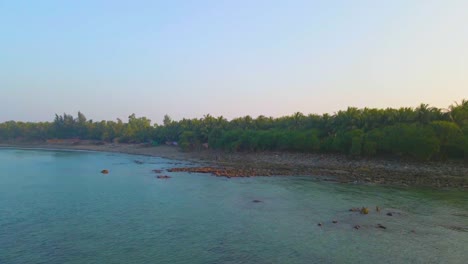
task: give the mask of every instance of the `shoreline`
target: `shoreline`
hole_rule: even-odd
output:
[[[242,171],[255,171],[255,174],[247,176],[263,175],[267,176],[271,175],[286,176],[296,175],[311,176],[327,181],[333,181],[343,183],[356,183],[381,184],[399,186],[419,186],[441,188],[456,188],[468,191],[468,163],[460,161],[434,162],[418,162],[378,159],[352,159],[346,156],[331,154],[317,154],[274,152],[246,153],[226,153],[221,151],[207,150],[184,152],[177,147],[171,146],[149,146],[142,144],[126,144],[116,143],[97,144],[90,142],[83,142],[77,145],[71,144],[39,143],[0,143],[0,148],[38,149],[49,150],[74,150],[118,153],[159,157],[177,160],[182,160],[214,167]]]

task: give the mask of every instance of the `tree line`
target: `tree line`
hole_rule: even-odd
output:
[[[444,109],[437,108],[422,104],[414,108],[410,107],[381,109],[369,108],[360,109],[353,107],[331,114],[318,115],[314,114],[305,115],[299,112],[292,115],[277,118],[262,116],[255,118],[248,116],[228,120],[225,118],[206,115],[202,118],[186,119],[175,121],[166,115],[162,124],[153,124],[145,117],[137,117],[133,113],[125,123],[121,120],[96,122],[89,120],[80,111],[76,118],[69,114],[55,115],[54,122],[19,122],[11,121],[0,123],[0,141],[6,142],[33,141],[42,141],[48,139],[66,139],[75,138],[108,142],[164,144],[166,142],[177,142],[182,149],[187,151],[200,149],[207,146],[213,149],[235,152],[280,151],[322,153],[340,153],[358,157],[389,156],[405,157],[422,160],[468,159],[468,100],[463,100]]]

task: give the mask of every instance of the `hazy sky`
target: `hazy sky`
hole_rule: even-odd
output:
[[[126,118],[133,113],[160,123],[166,113],[175,119],[200,117],[208,113],[229,118],[246,115],[281,116],[299,111],[305,113],[332,113],[348,106],[390,107],[411,106],[424,102],[434,106],[445,107],[468,96],[468,0],[447,0],[329,1],[259,0],[115,1],[38,1],[0,0],[0,120],[44,121],[53,120],[54,114],[83,112],[89,118],[96,120]]]

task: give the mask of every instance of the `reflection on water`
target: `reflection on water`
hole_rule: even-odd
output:
[[[466,192],[377,186],[347,185],[318,181],[310,177],[260,177],[237,179],[219,178],[201,174],[171,173],[172,178],[165,180],[156,179],[152,170],[173,167],[173,161],[159,158],[138,157],[144,164],[134,164],[135,156],[103,153],[19,150],[0,150],[0,263],[411,263],[464,263],[468,256],[468,198]],[[367,206],[372,210],[368,215],[350,212],[349,208]],[[111,172],[107,175],[98,173],[104,168]],[[376,213],[375,206],[383,209]]]

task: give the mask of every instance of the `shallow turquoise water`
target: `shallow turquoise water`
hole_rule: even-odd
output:
[[[106,153],[0,149],[0,263],[270,263],[465,263],[468,258],[468,194],[464,192],[421,189],[402,189],[378,186],[348,185],[321,182],[309,177],[260,177],[237,179],[219,178],[203,174],[171,173],[172,178],[167,180],[156,179],[152,170],[188,165],[166,159]],[[347,211],[352,207],[368,206],[373,210],[376,204],[383,208],[380,214],[371,209],[370,215],[362,215]],[[105,175],[98,173],[103,169],[109,169],[111,174]],[[385,225],[387,229],[375,228],[378,223]],[[357,223],[362,227],[358,230],[352,229]],[[145,164],[135,164],[135,159],[140,160]],[[386,216],[387,211],[394,212],[393,216]],[[252,203],[256,198],[262,203]],[[334,219],[338,220],[337,224],[330,223]]]

